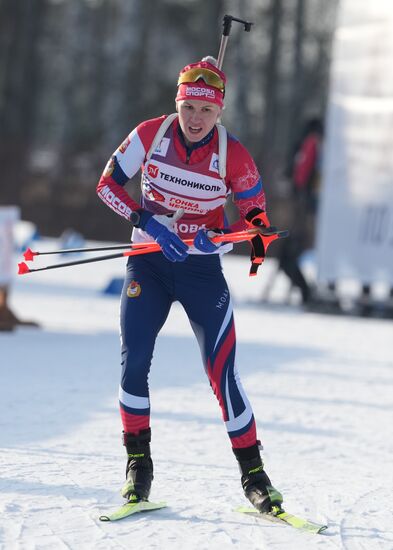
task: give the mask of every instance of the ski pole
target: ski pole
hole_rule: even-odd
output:
[[[24,262],[18,263],[18,274],[21,275],[34,272],[65,267],[80,265],[90,263],[119,258],[121,258],[127,255],[137,255],[146,253],[151,252],[159,251],[161,249],[157,243],[156,248],[151,247],[141,248],[127,252],[108,255],[63,263],[50,265],[45,267],[39,268],[31,268]]]
[[[32,269],[24,262],[18,263],[18,274],[23,275],[29,273],[46,270],[73,266],[119,258],[155,252],[160,251],[160,246],[155,242],[147,242],[145,243],[138,243],[138,248],[124,251],[120,253],[63,263],[51,265],[45,267]],[[218,235],[210,239],[214,242],[223,242],[234,243],[247,241],[252,239],[259,234],[263,240],[266,249],[271,242],[278,238],[284,238],[288,235],[288,231],[279,231],[274,227],[266,228],[253,228],[231,233]],[[193,243],[193,239],[185,239],[184,243],[190,245]]]
[[[84,253],[101,251],[134,249],[145,248],[156,244],[152,242],[128,243],[115,245],[94,247],[89,247],[70,249],[63,249],[48,251],[33,251],[28,247],[23,254],[25,261],[34,261],[35,256],[49,255],[53,255],[75,253]],[[265,228],[264,234],[267,235],[271,233],[276,233],[277,229],[274,227]]]
[[[107,246],[97,247],[80,248],[72,249],[63,249],[51,251],[33,251],[28,247],[23,254],[25,261],[33,261],[35,256],[44,255],[54,255],[58,254],[79,253],[90,252],[105,251],[114,250],[135,249],[143,247],[147,244],[145,243],[130,243],[126,244],[123,244]]]
[[[244,25],[244,29],[246,32],[250,32],[252,23],[241,19],[239,19],[230,15],[225,15],[223,19],[223,31],[221,39],[219,51],[217,61],[217,65],[218,69],[222,68],[224,58],[228,40],[232,25],[232,21],[235,21]]]
[[[91,258],[56,264],[40,268],[30,268],[26,263],[22,262],[18,264],[18,274],[20,275],[37,271],[41,271],[45,270],[78,265],[97,262],[112,259],[121,258],[126,256],[137,255],[160,251],[160,246],[155,242],[147,242],[145,243],[136,243],[135,248],[131,242],[128,246],[120,245],[118,246],[122,248],[128,248],[132,247],[131,250],[127,250],[126,252]],[[102,250],[112,249],[111,247],[102,247],[97,249]],[[80,249],[86,251],[94,251],[94,249]],[[28,258],[26,261],[30,261]]]

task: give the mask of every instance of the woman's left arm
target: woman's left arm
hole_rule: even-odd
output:
[[[228,140],[227,180],[229,187],[233,194],[233,201],[237,207],[240,215],[239,219],[230,226],[231,231],[239,231],[247,228],[246,215],[254,209],[258,209],[262,211],[266,211],[266,200],[261,177],[253,159],[245,147],[239,142],[235,140]]]

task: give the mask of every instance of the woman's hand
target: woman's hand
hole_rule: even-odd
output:
[[[174,227],[176,222],[181,218],[184,213],[184,209],[179,209],[172,215],[153,215],[145,211],[141,214],[140,218],[139,227],[145,231],[154,238],[155,241],[159,244],[164,255],[167,259],[173,262],[180,261],[184,261],[188,255],[188,246],[179,237],[176,233]]]
[[[227,232],[226,230],[222,229],[199,229],[194,239],[193,243],[195,247],[202,252],[207,253],[213,253],[217,251],[217,249],[225,243],[223,242],[214,243],[211,239],[216,236],[221,235]]]

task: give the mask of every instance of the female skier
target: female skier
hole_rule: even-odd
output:
[[[156,338],[166,319],[173,302],[179,301],[184,308],[199,344],[204,365],[211,386],[218,400],[234,453],[240,468],[242,486],[246,496],[259,511],[268,512],[272,506],[281,504],[282,496],[273,486],[264,469],[260,454],[253,412],[241,384],[235,365],[235,329],[229,290],[221,269],[220,254],[231,248],[230,244],[214,244],[210,238],[226,231],[238,231],[254,225],[269,225],[265,210],[265,197],[259,173],[248,151],[218,123],[223,106],[226,77],[217,67],[214,58],[209,57],[183,68],[179,74],[175,114],[144,121],[135,128],[110,158],[97,186],[97,194],[115,212],[132,221],[134,226],[132,240],[136,242],[156,240],[162,252],[129,257],[121,301],[121,340],[122,372],[119,394],[123,431],[123,440],[127,453],[126,481],[121,494],[131,502],[148,499],[153,478],[153,465],[150,452],[151,433],[148,376]],[[125,190],[125,185],[140,168],[142,173],[141,204],[136,203]],[[241,215],[236,223],[228,227],[223,207],[230,193]],[[183,240],[193,238],[193,246],[188,247]]]

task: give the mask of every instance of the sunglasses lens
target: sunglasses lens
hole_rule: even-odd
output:
[[[178,85],[185,83],[196,82],[201,78],[206,84],[218,89],[223,93],[225,89],[225,85],[223,81],[217,74],[212,71],[208,69],[198,68],[188,70],[179,76]]]

